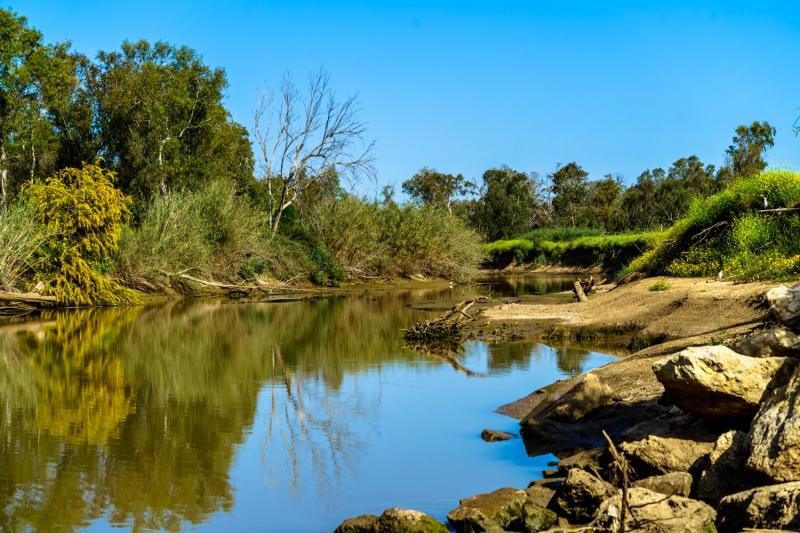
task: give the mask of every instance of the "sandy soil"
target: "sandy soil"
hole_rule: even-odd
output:
[[[767,309],[763,304],[763,294],[776,284],[759,283],[741,284],[682,278],[649,278],[618,286],[603,286],[590,299],[588,303],[536,304],[513,303],[494,306],[483,311],[484,327],[490,329],[493,324],[513,330],[532,331],[538,323],[540,333],[557,328],[569,331],[614,329],[622,326],[635,330],[639,336],[664,336],[666,340],[593,371],[604,382],[613,384],[616,398],[625,403],[649,402],[660,396],[663,390],[652,371],[652,364],[688,346],[728,342],[761,326],[767,316]],[[573,378],[554,383],[515,402],[502,406],[498,412],[522,419],[539,403],[552,401],[573,386]],[[669,291],[652,292],[647,289],[660,279],[664,279],[671,287]]]

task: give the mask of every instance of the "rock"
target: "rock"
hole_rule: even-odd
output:
[[[340,524],[334,531],[334,533],[375,533],[379,517],[376,515],[367,514],[356,517],[347,519]]]
[[[593,372],[586,372],[569,391],[553,403],[547,416],[551,420],[565,422],[576,422],[594,410],[612,403],[613,399],[611,388],[600,380]]]
[[[372,515],[363,515],[345,520],[333,533],[448,533],[447,527],[426,514],[413,510],[407,510],[395,508],[388,508],[380,516]]]
[[[448,513],[448,521],[457,533],[468,533],[488,531],[494,528],[507,529],[519,531],[544,531],[557,522],[557,517],[555,513],[538,505],[537,502],[546,497],[538,489],[530,492],[511,488],[503,488],[491,493],[483,494],[462,500],[458,508]]]
[[[484,429],[481,433],[481,437],[484,441],[489,442],[495,442],[507,440],[515,438],[514,434],[506,432],[493,430],[489,429]]]
[[[697,494],[698,498],[712,505],[716,506],[723,497],[743,490],[752,486],[745,484],[743,472],[745,462],[747,458],[746,433],[741,431],[729,431],[719,436],[709,456],[707,466],[699,477]]]
[[[749,468],[766,476],[776,482],[783,482],[800,480],[800,372],[798,370],[786,385],[773,391],[765,401],[753,421],[747,437],[747,444],[749,455],[746,464]]]
[[[642,488],[668,496],[676,495],[681,496],[688,497],[690,493],[693,482],[692,476],[686,472],[673,472],[667,474],[652,476],[634,482],[631,486]]]
[[[628,492],[628,510],[625,517],[625,532],[675,533],[692,532],[713,532],[716,514],[713,508],[702,502],[680,496],[666,497],[662,494],[638,487],[633,487]],[[598,512],[597,526],[618,532],[621,513],[621,492],[603,502]]]
[[[784,324],[789,325],[796,325],[800,320],[800,285],[792,287],[783,285],[769,290],[766,295],[767,302],[769,303],[771,312],[775,318]]]
[[[720,532],[737,532],[747,528],[764,528],[796,530],[800,529],[800,482],[792,482],[783,484],[766,486],[747,490],[724,497],[720,502],[718,509],[717,526]]]
[[[413,510],[406,510],[395,508],[391,508],[385,510],[377,521],[376,533],[448,533],[447,527],[426,514]]]
[[[597,509],[603,501],[616,491],[612,485],[578,468],[570,470],[564,483],[558,492],[555,499],[555,508],[559,510],[559,514],[567,518],[572,522],[583,523],[590,521]]]
[[[654,364],[653,369],[658,379],[665,387],[665,396],[681,409],[710,420],[723,421],[744,420],[749,421],[755,414],[766,392],[786,382],[800,360],[780,357],[756,358],[740,355],[723,346],[707,346],[686,349],[674,355],[668,360]]]
[[[751,357],[773,357],[780,356],[785,357],[800,356],[800,336],[785,327],[776,327],[737,341],[730,347],[736,352]]]
[[[600,462],[603,456],[606,452],[606,448],[595,448],[588,450],[582,450],[562,459],[557,463],[559,475],[566,476],[570,469],[576,468],[591,472],[593,471],[598,472],[602,470]]]
[[[620,447],[640,476],[660,475],[675,472],[698,472],[703,465],[704,461],[713,448],[713,442],[703,442],[686,439],[650,436],[642,440],[622,443]]]

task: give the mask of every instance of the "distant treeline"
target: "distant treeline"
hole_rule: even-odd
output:
[[[765,121],[739,126],[725,154],[727,160],[720,168],[704,163],[695,155],[676,160],[669,169],[656,168],[643,171],[632,185],[626,186],[620,177],[609,175],[593,180],[576,161],[563,165],[544,177],[535,172],[526,173],[506,167],[490,169],[484,172],[480,186],[461,175],[446,174],[425,167],[403,184],[403,191],[422,203],[439,205],[462,217],[488,241],[517,238],[532,229],[561,227],[580,228],[595,228],[608,232],[617,232],[665,229],[684,216],[695,198],[704,197],[717,193],[738,178],[757,174],[767,167],[764,154],[774,143],[775,128]]]

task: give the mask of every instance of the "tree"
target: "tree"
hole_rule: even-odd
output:
[[[476,188],[475,184],[465,179],[461,174],[455,175],[442,173],[435,170],[424,167],[411,178],[403,182],[402,189],[412,198],[421,202],[426,205],[432,205],[444,208],[452,215],[452,203],[455,197],[473,192]]]
[[[581,214],[589,193],[589,187],[587,179],[588,173],[581,168],[576,162],[572,162],[559,168],[550,176],[553,208],[556,223],[574,227],[584,223]]]
[[[27,20],[10,11],[0,9],[0,207],[4,208],[20,185],[26,180],[31,181],[53,170],[58,141],[54,127],[52,107],[57,101],[64,101],[74,78],[74,62],[66,44],[47,45],[43,43],[41,34],[28,26]]]
[[[124,42],[119,52],[100,52],[97,63],[88,69],[87,88],[96,104],[95,126],[99,132],[100,152],[119,177],[119,187],[140,199],[148,199],[155,191],[167,192],[171,187],[195,188],[209,179],[228,178],[241,184],[252,178],[253,158],[247,132],[242,126],[232,121],[222,102],[227,80],[223,69],[212,69],[205,65],[195,51],[186,47],[175,47],[163,42],[152,44],[142,40],[134,43]]]
[[[741,125],[737,128],[732,144],[726,149],[727,164],[719,173],[718,180],[725,183],[737,178],[756,174],[768,167],[764,157],[767,150],[774,146],[774,137],[777,130],[766,121],[762,122],[755,121],[749,126]]]
[[[622,189],[621,181],[608,174],[602,180],[591,182],[589,186],[586,209],[589,214],[587,222],[592,226],[598,226],[606,230],[613,230],[619,215],[619,206]]]
[[[473,224],[488,240],[493,240],[517,237],[522,233],[531,228],[536,207],[539,200],[536,195],[537,176],[533,173],[528,174],[504,167],[487,170],[483,175],[484,189],[475,213],[476,219]]]

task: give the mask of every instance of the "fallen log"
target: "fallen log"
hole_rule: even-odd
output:
[[[576,280],[573,285],[573,293],[576,298],[579,302],[584,303],[588,302],[588,298],[586,296],[581,283],[579,280]]]
[[[596,283],[593,276],[589,276],[589,278],[576,280],[573,285],[573,294],[579,302],[587,302],[588,300],[587,295],[596,290]]]
[[[53,305],[57,303],[56,296],[46,296],[36,293],[20,293],[0,292],[0,301],[22,303],[34,305],[41,305],[45,306],[49,305]]]

